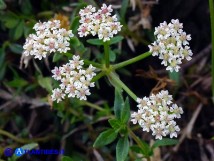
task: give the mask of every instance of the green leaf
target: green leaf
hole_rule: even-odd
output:
[[[80,55],[87,51],[88,49],[84,47],[86,46],[82,45],[84,44],[80,42],[80,45],[76,47],[75,46],[76,53],[77,51]]]
[[[38,144],[36,143],[29,143],[31,144],[27,144],[21,147],[19,147],[25,150],[30,150],[34,149],[38,147]],[[22,156],[18,156],[14,153],[11,159],[15,161],[16,160]]]
[[[116,148],[116,160],[119,161],[125,161],[125,160],[127,157],[129,149],[129,144],[128,137],[126,136],[121,138],[120,138],[117,143]]]
[[[122,5],[120,6],[122,6],[120,10],[120,15],[122,24],[123,23],[125,23],[125,16],[128,8],[129,2],[129,0],[123,0],[122,3]]]
[[[141,147],[140,147],[142,151],[142,154],[146,157],[151,156],[152,155],[152,151],[149,145],[149,144],[144,141],[140,139],[139,139],[141,143]]]
[[[70,44],[75,48],[81,45],[81,44],[78,38],[76,37],[72,37],[70,40]]]
[[[52,90],[52,79],[49,77],[45,77],[39,76],[38,78],[38,82],[41,87],[45,89],[49,92],[53,91]]]
[[[5,22],[5,26],[8,28],[13,28],[17,26],[17,25],[20,21],[18,18],[14,17],[10,16],[12,17],[9,17]]]
[[[71,24],[71,27],[70,28],[75,35],[77,32],[78,26],[79,28],[79,23],[80,17],[78,16],[76,16],[73,20]]]
[[[26,15],[28,15],[32,13],[32,6],[30,0],[22,0],[21,7],[22,12]]]
[[[63,56],[63,54],[61,53],[56,53],[58,52],[54,53],[53,60],[51,61],[55,62],[58,62]]]
[[[115,62],[116,58],[116,55],[114,51],[110,50],[109,53],[109,57],[111,62]]]
[[[174,80],[178,86],[180,83],[180,73],[178,72],[172,71],[174,72],[169,72],[169,75],[170,79]]]
[[[74,54],[68,53],[64,53],[65,56],[70,59],[73,55]]]
[[[110,45],[115,44],[123,40],[125,38],[122,36],[116,36],[110,39]]]
[[[5,60],[5,48],[1,47],[3,48],[0,48],[0,66],[1,68],[1,63],[2,65]]]
[[[119,131],[121,127],[121,121],[117,119],[109,119],[108,121],[113,129],[116,131]]]
[[[93,147],[101,147],[109,144],[115,140],[117,136],[117,134],[114,129],[109,129],[105,131],[100,134],[97,138],[94,144],[93,143]]]
[[[6,70],[7,63],[5,62],[1,64],[0,65],[0,81],[3,80]]]
[[[143,154],[144,157],[148,157],[152,155],[152,151],[149,145],[150,144],[148,144],[144,141],[138,137],[136,137],[136,138],[140,144],[139,146],[134,146],[136,145],[132,146],[132,148],[131,149],[136,152],[139,153]]]
[[[142,161],[142,158],[138,158],[134,161]]]
[[[6,61],[5,60],[5,50],[4,49],[6,48],[3,47],[1,48],[0,49],[0,80],[3,80],[5,73],[7,65]]]
[[[130,117],[130,106],[128,96],[125,101],[124,107],[122,108],[121,113],[121,120],[123,123],[127,123]]]
[[[23,87],[27,85],[29,83],[27,81],[22,78],[16,77],[18,78],[15,78],[11,81],[7,82],[9,83],[5,83],[11,87],[15,87],[15,88],[19,87]]]
[[[124,101],[122,95],[122,93],[119,89],[115,88],[115,94],[114,107],[114,111],[116,118],[120,120],[121,118],[121,110],[124,106]]]
[[[62,159],[62,161],[75,161],[73,159],[67,156],[63,156]]]
[[[14,43],[12,44],[10,44],[9,47],[11,51],[15,53],[20,54],[23,52],[23,47],[21,45]]]
[[[156,142],[152,145],[152,149],[157,148],[155,147],[165,146],[174,145],[178,144],[179,141],[176,139],[162,138],[164,139],[160,140],[154,141]]]
[[[23,34],[24,28],[24,21],[23,20],[19,22],[18,25],[15,29],[14,36],[14,40],[18,40]]]
[[[139,146],[135,145],[134,145],[130,147],[131,150],[137,153],[142,154],[143,154],[142,151],[142,150]]]
[[[0,10],[2,10],[6,9],[7,6],[6,5],[4,1],[5,0],[0,0]]]
[[[89,39],[86,41],[90,44],[95,45],[99,45],[97,46],[102,45],[103,45],[103,41],[97,38],[98,39]]]

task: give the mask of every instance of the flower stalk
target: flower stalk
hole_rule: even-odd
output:
[[[122,88],[123,90],[127,92],[127,94],[131,97],[136,101],[137,100],[137,96],[122,82],[115,73],[113,73],[113,72],[109,74],[110,79],[118,86]]]
[[[146,52],[142,54],[133,58],[123,62],[113,65],[113,69],[115,70],[123,67],[134,63],[143,59],[144,59],[152,54],[153,53],[147,52]]]
[[[209,0],[210,17],[211,25],[211,35],[212,51],[212,67],[211,71],[212,79],[212,96],[214,101],[214,5],[213,0]]]
[[[110,64],[109,57],[109,50],[110,52],[109,42],[107,41],[103,43],[104,47],[105,60],[106,68],[109,68]]]

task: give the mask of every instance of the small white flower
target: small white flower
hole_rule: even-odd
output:
[[[137,108],[138,106],[138,111],[131,114],[131,122],[133,122],[133,124],[137,124],[137,123],[141,126],[143,131],[147,131],[148,132],[151,130],[156,139],[162,139],[162,137],[167,135],[169,134],[171,138],[173,137],[177,137],[177,133],[179,130],[179,128],[174,120],[176,118],[180,118],[180,116],[183,112],[182,108],[177,106],[176,104],[172,104],[172,95],[169,95],[169,93],[167,90],[163,90],[156,94],[153,94],[152,93],[150,97],[144,97],[143,99],[139,98],[137,98],[136,102],[138,103]]]
[[[170,121],[168,125],[166,127],[167,130],[166,130],[168,134],[169,132],[170,138],[177,137],[177,132],[181,131],[180,130],[180,129],[176,124],[176,122],[172,120],[173,121]]]
[[[172,104],[172,106],[170,108],[170,112],[172,112],[175,116],[175,118],[181,118],[181,114],[183,114],[183,110],[180,106],[179,108],[177,104]]]
[[[62,76],[62,68],[55,67],[51,72],[53,73],[53,76],[52,77],[56,80],[60,80]]]
[[[54,20],[52,21],[44,22],[40,22],[34,25],[33,29],[35,29],[36,33],[37,34],[30,34],[25,43],[23,47],[24,50],[23,53],[26,56],[32,55],[35,58],[41,59],[44,58],[51,53],[57,51],[61,53],[68,52],[66,51],[70,50],[69,45],[69,41],[72,36],[73,38],[73,34],[71,30],[66,31],[68,30],[61,28],[60,27],[60,21],[58,20]]]
[[[131,115],[132,120],[131,118],[131,121],[134,123],[132,124],[140,123],[140,121],[142,118],[142,113],[143,111],[142,110],[138,110],[138,112],[133,112]]]
[[[91,6],[93,5],[89,5],[83,9],[80,10],[79,15],[81,16],[85,16],[90,15],[94,12],[96,11],[95,7]]]
[[[154,35],[155,35],[157,39],[155,42],[148,46],[149,47],[149,51],[151,52],[153,56],[157,56],[162,60],[161,64],[162,64],[168,68],[165,69],[171,72],[175,71],[178,72],[183,59],[190,60],[191,60],[192,52],[190,49],[189,44],[190,39],[191,41],[191,36],[186,34],[187,33],[183,31],[183,24],[178,21],[180,20],[171,20],[171,23],[167,24],[165,21],[162,23],[157,27],[155,27],[155,30]]]
[[[84,69],[83,67],[84,63],[82,59],[81,61],[80,58],[77,54],[77,56],[74,55],[71,60],[67,64],[63,65],[60,68],[56,67],[52,70],[53,76],[53,78],[60,81],[60,85],[59,85],[61,89],[54,89],[53,92],[54,93],[52,99],[53,101],[57,100],[57,102],[58,102],[62,100],[56,98],[56,94],[60,92],[63,97],[60,98],[63,98],[66,94],[70,99],[70,97],[74,98],[75,97],[81,100],[86,100],[87,96],[91,94],[89,88],[95,86],[94,82],[90,82],[96,74],[95,72],[94,72],[96,68],[91,65],[88,68]]]
[[[81,25],[79,26],[78,31],[79,36],[82,37],[86,36],[90,34],[94,36],[98,34],[98,38],[104,41],[108,41],[115,35],[120,31],[121,31],[122,26],[119,21],[118,23],[117,16],[115,15],[111,16],[111,13],[113,10],[110,4],[108,7],[106,4],[103,4],[101,8],[96,12],[95,8],[90,5],[91,6],[88,6],[84,9],[80,10],[79,15],[80,13],[80,21],[79,21]]]
[[[58,104],[61,100],[62,101],[63,98],[64,100],[65,95],[62,91],[61,89],[57,88],[53,90],[52,93],[51,97],[54,102],[56,100]]]

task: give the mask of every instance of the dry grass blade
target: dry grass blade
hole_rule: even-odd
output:
[[[191,133],[194,126],[194,124],[203,106],[202,104],[199,104],[197,108],[193,114],[193,115],[190,121],[186,127],[183,131],[183,133],[179,140],[179,143],[173,148],[173,152],[174,151],[176,152],[179,148],[181,144],[187,136],[187,138],[191,138]]]

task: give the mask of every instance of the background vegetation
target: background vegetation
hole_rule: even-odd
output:
[[[44,61],[30,60],[26,69],[21,60],[22,47],[27,36],[33,32],[32,27],[37,21],[45,21],[53,18],[62,20],[65,28],[71,28],[76,35],[77,21],[76,17],[78,10],[88,4],[99,6],[103,3],[112,4],[124,27],[120,34],[124,37],[123,41],[113,47],[110,57],[111,64],[134,57],[149,50],[147,45],[154,41],[153,31],[155,26],[164,21],[178,18],[184,25],[184,30],[192,35],[191,48],[194,54],[193,60],[183,65],[179,74],[168,74],[157,58],[151,57],[120,70],[121,79],[140,97],[147,96],[152,92],[165,88],[170,89],[177,103],[183,107],[184,113],[178,124],[182,127],[179,137],[179,144],[173,147],[155,148],[153,161],[163,160],[172,161],[214,161],[214,143],[211,139],[214,135],[214,111],[211,99],[211,52],[210,21],[208,0],[162,0],[158,1],[150,0],[127,0],[119,1],[113,0],[99,1],[87,0],[89,1],[45,0],[38,1],[30,0],[0,0],[0,123],[0,158],[7,160],[3,153],[6,147],[14,148],[20,147],[33,141],[42,149],[65,149],[65,156],[69,156],[75,161],[85,160],[102,161],[111,161],[115,159],[115,150],[116,142],[101,148],[93,148],[93,144],[99,134],[109,126],[108,119],[113,115],[114,88],[103,78],[98,81],[88,101],[68,100],[58,104],[50,102],[50,92],[54,85],[50,70],[66,62],[66,58],[53,55]],[[79,54],[84,58],[99,61],[103,56],[97,48],[93,47],[83,39],[73,41],[75,50],[71,49],[74,54]],[[31,160],[40,161],[45,160],[49,161],[60,160],[61,156],[50,155],[46,156],[34,156],[26,155],[17,160]],[[135,133],[150,144],[153,138],[150,133],[146,133],[136,127]],[[136,103],[130,100],[132,110],[136,110]]]

